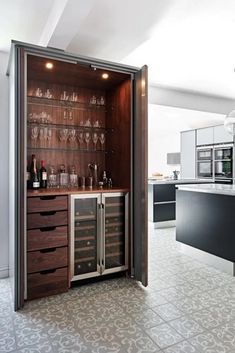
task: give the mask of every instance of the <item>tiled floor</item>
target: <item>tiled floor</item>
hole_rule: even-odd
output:
[[[33,353],[146,353],[154,352],[175,353],[235,353],[235,279],[212,268],[206,266],[178,252],[175,240],[175,230],[172,228],[165,230],[150,231],[149,247],[150,251],[149,287],[146,289],[134,281],[125,278],[106,281],[73,289],[65,294],[26,303],[24,310],[16,313],[11,309],[9,293],[9,284],[7,280],[0,280],[0,352]]]

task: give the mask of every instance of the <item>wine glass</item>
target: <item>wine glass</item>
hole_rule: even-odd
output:
[[[99,138],[101,145],[102,151],[104,147],[103,148],[105,141],[105,134],[103,133],[101,133]]]
[[[85,141],[87,145],[87,150],[89,150],[89,144],[91,136],[90,137],[90,132],[86,132],[85,135]]]
[[[48,144],[50,145],[50,144],[52,137],[52,129],[50,128],[48,128],[47,135]]]
[[[95,131],[92,136],[92,142],[93,140],[95,150],[96,150],[97,142],[98,142],[98,138],[99,138],[97,133]]]
[[[73,143],[76,141],[76,130],[75,129],[71,129],[69,132],[69,140],[72,144]]]
[[[64,128],[66,129],[61,129],[59,133],[59,138],[61,142],[66,142],[68,138],[68,133],[69,133],[68,129]]]
[[[31,132],[31,139],[36,146],[36,141],[38,137],[39,132],[39,128],[37,126],[33,126],[35,127],[32,127]]]
[[[79,146],[80,144],[80,149],[81,149],[84,139],[84,137],[83,132],[79,132],[78,136]]]

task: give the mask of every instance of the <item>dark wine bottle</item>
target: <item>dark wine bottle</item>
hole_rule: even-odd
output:
[[[39,189],[40,185],[36,163],[36,158],[34,153],[32,156],[31,168],[30,166],[31,183],[30,181],[31,187],[33,189]]]
[[[47,188],[47,171],[45,167],[45,161],[43,160],[41,160],[40,176],[40,188]]]
[[[30,189],[31,187],[31,175],[28,165],[27,166],[26,177],[27,185],[27,189]]]

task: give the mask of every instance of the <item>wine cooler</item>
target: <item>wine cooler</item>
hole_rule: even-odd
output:
[[[71,235],[70,237],[71,241],[71,281],[78,280],[126,270],[128,267],[128,193],[105,193],[70,195],[71,223],[70,229]]]

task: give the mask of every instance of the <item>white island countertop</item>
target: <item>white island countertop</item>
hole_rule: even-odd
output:
[[[167,184],[188,184],[205,183],[211,183],[214,181],[211,179],[212,180],[208,179],[167,179],[159,180],[151,178],[148,179],[148,184],[152,185]]]
[[[194,184],[186,185],[188,184],[184,185],[178,185],[175,187],[179,190],[190,191],[195,192],[199,192],[215,194],[220,194],[232,196],[235,196],[235,184],[228,184],[230,185],[224,184]]]

